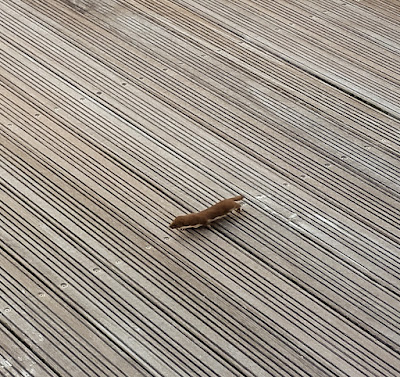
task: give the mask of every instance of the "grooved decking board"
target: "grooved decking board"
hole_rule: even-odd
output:
[[[366,151],[359,149],[351,154],[343,154],[344,150],[336,147],[335,153],[328,156],[335,162],[341,164],[341,158],[350,158],[349,167],[346,163],[346,169],[357,169],[357,176],[341,171],[340,178],[333,172],[337,184],[333,186],[331,169],[327,169],[323,165],[327,163],[325,156],[309,155],[298,142],[296,148],[305,153],[299,153],[291,148],[294,144],[289,140],[285,141],[286,136],[281,131],[277,133],[272,130],[260,140],[254,139],[255,131],[237,128],[250,121],[254,123],[257,119],[243,118],[243,114],[228,104],[220,103],[217,96],[213,102],[209,101],[210,93],[204,92],[204,97],[199,97],[200,88],[195,91],[190,87],[186,87],[185,96],[192,95],[192,103],[183,102],[172,89],[163,96],[162,100],[170,101],[171,96],[174,101],[171,105],[190,116],[196,115],[201,111],[207,110],[207,115],[196,121],[201,121],[203,127],[210,129],[253,155],[264,163],[271,165],[285,174],[289,173],[296,175],[298,180],[301,174],[310,174],[311,170],[316,179],[306,183],[313,184],[319,195],[327,195],[326,199],[332,201],[340,189],[344,207],[348,211],[356,211],[364,222],[375,217],[374,226],[378,226],[381,232],[386,232],[388,236],[397,238],[398,214],[384,209],[387,204],[394,207],[397,203],[398,195],[388,197],[386,192],[381,196],[376,188],[368,184],[370,180],[379,178],[377,172],[369,172],[369,161],[359,166],[357,160],[362,158]],[[152,77],[143,81],[149,87],[166,84],[168,79],[173,87],[181,81],[165,75],[155,83]],[[132,99],[125,93],[120,97],[108,98],[106,103],[123,101],[124,106],[128,108],[132,106]],[[398,165],[397,160],[391,160],[385,172],[389,175],[391,170],[395,166],[393,181],[398,177]],[[95,64],[95,68],[84,65],[81,70],[89,75],[93,75],[102,68]],[[385,227],[379,226],[379,216],[384,213],[392,218],[385,225]],[[97,88],[103,86],[103,90],[110,91],[110,87],[104,88],[104,84],[111,79],[105,77],[98,83]],[[354,203],[354,197],[359,195],[361,190],[367,191],[365,200],[361,196],[358,203]],[[392,184],[382,177],[387,187],[395,189],[399,187],[395,182]],[[77,80],[83,80],[82,74],[73,72]],[[369,204],[375,200],[379,200],[373,210]],[[268,155],[263,156],[266,145],[270,148]],[[65,64],[73,57],[69,56],[64,60]],[[229,120],[223,117],[228,113],[231,115]],[[99,75],[92,76],[93,84]],[[57,40],[53,43],[58,46],[61,41]],[[188,106],[195,107],[188,113]],[[163,73],[157,72],[155,79]],[[75,68],[77,62],[71,62]],[[92,93],[96,92],[96,88],[92,88]],[[367,185],[361,181],[367,179]],[[134,108],[135,113],[141,109]],[[164,90],[161,86],[160,90],[161,94]],[[354,185],[354,191],[349,189]],[[288,149],[286,154],[283,149]],[[116,65],[113,69],[119,69]],[[269,124],[265,120],[263,124]],[[270,132],[275,132],[270,136]],[[318,154],[322,153],[318,149]],[[364,158],[368,160],[368,155]],[[363,173],[368,175],[363,177]],[[345,186],[348,190],[343,190]]]
[[[17,376],[38,375],[46,377],[48,376],[52,376],[51,370],[41,363],[37,356],[32,352],[23,344],[17,340],[13,333],[3,326],[1,322],[0,327],[1,346],[0,347],[0,365],[2,376]],[[3,308],[5,309],[9,310],[9,308]]]
[[[397,69],[396,16],[368,1],[360,5],[342,2],[312,2],[210,1],[21,1],[1,0],[0,165],[1,326],[0,330],[12,342],[0,340],[0,349],[6,375],[18,375],[19,349],[38,361],[38,369],[28,373],[79,376],[396,376],[399,372],[399,174],[400,123],[396,118]],[[240,193],[245,194],[244,212],[206,229],[183,232],[169,231],[168,225],[174,215],[202,209],[221,198]],[[269,38],[287,50],[264,49]],[[376,79],[376,94],[370,96],[368,76]],[[324,66],[333,53],[329,76]],[[372,18],[380,28],[367,28]]]
[[[360,26],[357,34],[339,24],[342,18],[361,19],[363,24],[374,23],[381,33],[395,42],[400,36],[395,22],[391,24],[382,17],[377,16],[365,9],[358,10],[357,3],[342,1],[336,3],[332,8],[317,15],[310,13],[303,8],[294,6],[289,2],[265,3],[261,1],[218,1],[210,0],[196,1],[176,0],[171,2],[202,16],[208,21],[242,36],[245,40],[254,43],[261,48],[271,50],[283,58],[308,71],[392,113],[399,117],[398,100],[396,94],[399,90],[399,60],[398,50],[394,52],[382,45],[378,45],[360,36]],[[340,18],[338,27],[336,17]]]
[[[97,330],[90,326],[90,321],[85,321],[74,313],[60,298],[54,299],[50,290],[43,288],[45,284],[37,285],[35,277],[31,277],[19,267],[17,261],[11,261],[6,257],[1,256],[1,272],[2,289],[1,310],[3,314],[2,323],[6,324],[6,329],[9,333],[6,340],[2,337],[2,346],[8,350],[6,358],[10,365],[3,368],[7,370],[12,367],[17,368],[29,362],[30,358],[13,351],[12,346],[16,334],[20,336],[29,348],[28,354],[37,355],[28,366],[25,375],[41,375],[46,372],[42,370],[43,360],[48,362],[52,370],[42,375],[53,375],[59,373],[66,376],[75,375],[101,375],[142,376],[139,367],[116,352],[110,347],[110,342],[104,340],[96,334]],[[9,240],[11,247],[15,247],[15,240]],[[3,239],[2,249],[7,250]],[[18,276],[18,281],[12,278]]]

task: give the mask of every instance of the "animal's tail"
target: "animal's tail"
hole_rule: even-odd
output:
[[[245,198],[244,197],[243,195],[239,195],[237,196],[236,196],[232,198],[229,199],[236,201],[239,201]]]

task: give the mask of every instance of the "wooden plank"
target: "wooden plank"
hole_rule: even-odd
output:
[[[108,322],[109,321],[111,321],[111,317],[108,321],[106,321],[102,320],[102,315],[95,312],[99,310],[95,308],[100,306],[99,301],[100,300],[96,300],[97,304],[96,307],[90,306],[90,311],[88,306],[87,308],[88,303],[86,303],[84,307],[86,307],[87,312],[90,312],[93,317],[98,319],[102,323],[108,327],[109,331],[113,328],[112,323]],[[58,285],[60,284],[59,281],[68,281],[69,285],[69,287],[73,288],[73,287],[78,285],[77,281],[73,282],[71,281],[72,277],[70,274],[69,280],[64,279],[60,280],[58,277],[54,276],[57,280],[53,281],[53,284]],[[46,268],[43,264],[41,265],[37,265],[37,267],[41,271],[45,272],[45,276],[50,277],[55,274],[50,270],[46,269]],[[335,358],[329,349],[331,347],[327,347],[326,351],[322,353],[325,357],[326,357],[332,362]],[[319,304],[315,307],[316,306],[312,305],[312,301],[311,300],[303,310],[304,310],[302,315],[306,315],[306,308],[307,306],[309,311],[313,306],[315,311],[318,307],[320,311],[322,309],[321,308]],[[102,275],[100,279],[105,280],[106,285],[101,288],[104,289],[111,289],[109,288],[113,286],[112,282],[108,279],[105,279],[105,275]],[[345,370],[351,370],[355,372],[355,371],[351,365],[352,364],[343,364],[343,360],[341,357],[340,361],[341,365],[341,368],[345,368]],[[255,301],[251,296],[247,298],[248,294],[246,294],[246,298],[252,303],[252,307],[254,305],[258,306],[262,303],[257,301]],[[265,315],[269,312],[265,312],[266,308],[259,307],[253,315],[256,313],[265,313],[264,316]],[[296,325],[296,331],[293,325],[286,324],[285,329],[288,325],[294,333],[294,334],[299,331],[298,325]],[[36,264],[30,256],[29,260],[30,260],[29,264],[32,265],[36,265],[37,261]],[[75,294],[71,293],[68,293],[76,300],[78,300],[78,299],[75,292]],[[317,335],[316,328],[313,328],[313,338]],[[234,291],[237,292],[241,292],[241,287],[240,289],[238,285]],[[252,274],[254,274],[255,269],[255,265],[249,267],[252,267]],[[353,334],[352,334],[351,338],[358,337],[357,333]],[[289,301],[287,297],[285,300],[285,305],[288,305]],[[364,339],[362,343],[365,348],[366,344],[366,339]],[[319,350],[320,353],[321,351],[322,343],[317,347]],[[50,258],[47,263],[51,266],[53,265],[54,267],[54,264],[50,262]],[[221,279],[221,274],[216,281],[221,281],[225,279]],[[275,320],[276,322],[276,316],[278,315],[278,311],[274,313]],[[91,289],[86,285],[85,290],[87,290],[91,291]],[[22,213],[24,212],[20,209],[15,213]],[[332,332],[330,336],[338,337],[338,334],[334,335]],[[243,363],[243,355],[237,360],[241,360]],[[305,333],[300,337],[304,340]],[[74,266],[70,266],[69,269],[73,270]],[[60,270],[59,274],[61,275],[65,275]],[[286,287],[284,290],[287,292],[289,287]],[[81,305],[83,305],[82,300],[82,296],[79,301],[81,301]],[[33,200],[34,196],[34,195],[31,194],[30,196]],[[44,208],[47,206],[43,206],[43,202],[40,207]],[[280,282],[279,285],[282,289],[282,282]],[[327,331],[326,326],[327,325],[324,325],[325,329],[324,332]],[[8,181],[10,182],[11,181],[10,177],[8,177]],[[88,237],[84,235],[83,235],[80,236],[86,238]],[[82,273],[78,274],[81,276],[80,279],[82,279],[82,274]],[[346,333],[348,334],[349,333],[349,329],[347,329]],[[363,365],[362,368],[366,368],[366,365]],[[42,250],[42,254],[46,253],[44,252],[46,251]],[[370,357],[374,358],[374,357],[371,353]],[[357,357],[356,355],[353,355],[352,358]],[[175,245],[174,245],[176,249],[179,246]],[[100,250],[97,246],[96,251]],[[124,297],[128,297],[127,296],[124,292]],[[389,357],[386,353],[385,358]],[[363,353],[362,357],[365,358],[365,356]],[[20,243],[19,248],[21,248],[22,244],[21,245]],[[91,295],[95,295],[94,291]],[[286,311],[290,308],[286,307]],[[350,347],[348,343],[346,347]],[[207,269],[211,268],[208,265]],[[106,296],[110,299],[111,296]],[[114,302],[113,305],[116,305],[116,302]],[[153,362],[154,364],[154,360],[149,359]],[[259,375],[259,372],[256,372],[257,375]],[[27,246],[26,241],[25,242],[25,246]],[[298,291],[296,295],[300,294],[299,293]],[[323,332],[319,335],[322,336]],[[38,248],[38,245],[36,245],[36,248]],[[189,250],[191,249],[187,249],[187,253]],[[103,265],[102,268],[106,268]],[[335,322],[331,322],[332,325]],[[373,366],[376,368],[377,366],[378,365]],[[255,372],[254,368],[253,370],[252,368],[253,372]],[[24,217],[27,218],[26,214]],[[243,265],[242,267],[241,266],[243,272]],[[124,320],[127,321],[126,317]],[[65,265],[65,260],[63,264]],[[331,320],[332,321],[333,320],[333,316]],[[82,285],[82,282],[79,284]],[[339,362],[339,359],[336,361]],[[16,236],[14,233],[14,237]],[[54,235],[52,238],[54,239]],[[105,297],[104,295],[103,293],[103,297]],[[309,340],[311,341],[311,337]],[[69,291],[70,289],[66,290]],[[241,293],[244,294],[245,292]],[[18,220],[21,221],[21,219]],[[226,268],[223,269],[226,270]],[[250,309],[250,307],[247,308]],[[182,315],[182,313],[179,314]],[[327,315],[327,313],[324,314]],[[322,323],[319,324],[322,325]],[[330,345],[333,346],[333,344]],[[54,212],[53,215],[54,217]],[[21,252],[20,250],[19,253]],[[25,258],[27,257],[26,255]],[[83,293],[79,294],[80,295]],[[315,312],[314,315],[315,317]],[[266,320],[265,318],[264,321]],[[343,327],[343,322],[342,325]],[[317,358],[318,360],[318,355]]]
[[[129,213],[129,214],[131,218],[136,218],[134,217],[138,215],[135,215],[136,211],[132,212],[132,209]],[[163,236],[164,238],[166,233],[163,231],[161,231],[161,235],[159,235],[159,239],[162,239]],[[87,199],[85,200],[80,199],[78,202],[85,203],[86,203],[86,206],[88,206]],[[54,161],[55,160],[55,156],[53,156],[48,162],[50,165],[52,160]],[[101,186],[99,187],[97,187],[96,191],[99,192],[101,192],[102,191]],[[49,149],[47,152],[46,150],[46,155],[48,156],[52,155],[51,154]],[[84,176],[85,175],[80,174],[80,180],[85,179]],[[131,199],[126,202],[134,202],[135,199],[133,198],[129,198]],[[40,138],[42,141],[40,144],[43,145],[43,142],[46,139]],[[40,171],[44,169],[40,169],[37,166],[35,170]],[[86,187],[90,187],[93,183],[91,184],[85,184]],[[29,138],[30,142],[31,143],[35,141],[31,138]],[[111,195],[108,200],[114,200]],[[143,221],[137,221],[138,224],[143,223]],[[74,180],[73,176],[68,179],[70,181],[71,179]],[[127,177],[126,181],[130,181],[130,183],[132,179],[128,179]],[[74,215],[73,218],[77,219],[77,215]],[[121,207],[121,203],[117,205],[117,207]],[[76,177],[77,172],[75,170],[74,174]],[[160,202],[160,200],[156,200],[153,202]],[[39,144],[35,147],[37,148],[38,146],[40,149],[40,145]],[[142,206],[138,205],[137,208],[141,208]],[[25,135],[24,138],[25,139],[29,136]],[[62,188],[62,185],[58,184],[55,186],[61,186]],[[114,189],[115,191],[115,184],[113,184]],[[66,226],[66,228],[70,228],[70,226]],[[95,249],[99,249],[98,245]],[[176,244],[174,249],[177,248],[177,246]],[[126,211],[128,211],[128,209],[123,210]],[[20,212],[21,210],[17,211],[15,212]],[[249,262],[246,262],[246,266],[248,263]],[[92,206],[90,206],[88,207],[92,208]],[[25,160],[26,160],[26,158],[22,159]],[[70,207],[72,206],[68,206],[68,208]],[[217,242],[220,243],[221,241]],[[98,160],[98,158],[95,159]],[[63,162],[64,164],[66,163],[64,162]],[[106,179],[109,180],[109,179],[110,178]],[[61,162],[63,161],[58,161]],[[213,241],[216,242],[218,241]]]
[[[167,305],[172,308],[176,308],[177,304],[178,303],[173,303],[175,304]],[[97,251],[98,253],[100,248],[99,245],[93,245]],[[133,265],[135,265],[140,262],[136,261]],[[204,323],[201,327],[200,325],[199,328],[201,328],[205,326]],[[132,275],[133,270],[132,272],[131,270],[131,274],[130,274],[127,276]],[[21,208],[19,211],[15,211],[17,212],[21,212]],[[50,238],[54,239],[54,235]],[[239,359],[243,361],[243,357]],[[136,277],[137,275],[137,271],[135,275]],[[174,278],[173,281],[177,279],[175,278]],[[149,283],[145,284],[148,286]],[[232,316],[232,309],[231,311],[230,310]],[[141,246],[144,248],[144,245]],[[215,336],[211,337],[214,338],[215,338]],[[119,225],[122,226],[122,225],[123,224]],[[173,268],[176,269],[176,268],[177,267]],[[166,284],[166,282],[163,283]],[[182,313],[179,314],[182,315]],[[65,245],[64,248],[65,250]],[[158,258],[160,258],[159,256]],[[192,320],[193,322],[193,319]]]
[[[348,183],[348,182],[347,181],[347,183]]]
[[[347,50],[347,57],[344,53],[345,43],[343,42],[349,30],[344,30],[339,34],[340,42],[335,42],[333,29],[323,34],[323,24],[319,19],[310,17],[299,9],[294,11],[288,7],[274,9],[278,12],[268,17],[269,7],[264,3],[232,2],[217,2],[205,0],[200,2],[178,1],[173,2],[194,13],[202,16],[211,22],[237,34],[245,35],[245,39],[251,43],[275,53],[311,74],[317,75],[331,83],[382,108],[398,117],[399,111],[395,93],[399,91],[398,77],[396,73],[398,69],[398,62],[394,55],[387,51],[384,57],[379,52],[372,56],[368,56],[368,60],[363,60],[361,54],[354,56],[354,48]],[[386,64],[374,66],[378,73],[373,73],[374,67],[371,61],[380,55]],[[345,3],[341,6],[347,8],[348,12],[357,13],[357,5]],[[391,64],[393,68],[390,80],[382,71]],[[370,48],[360,51],[368,54],[375,47],[371,44]],[[313,24],[317,24],[318,33],[312,33]],[[332,39],[327,41],[320,40],[327,38],[332,35]],[[305,22],[305,27],[301,27],[301,22]],[[269,27],[270,22],[277,26]],[[156,4],[159,9],[163,6]]]
[[[129,36],[131,43],[135,43],[131,46],[135,46],[139,42],[141,49],[146,48],[142,41],[138,41],[141,34],[146,33],[146,38],[151,44],[151,49],[145,49],[147,55],[152,55],[152,50],[154,55],[159,59],[161,54],[169,58],[164,61],[167,65],[175,65],[174,69],[176,69],[179,61],[176,57],[185,53],[187,54],[185,65],[190,64],[191,68],[191,76],[196,75],[196,81],[200,81],[211,72],[216,69],[212,68],[216,65],[220,66],[222,63],[215,59],[212,60],[212,64],[208,64],[207,59],[202,59],[201,65],[196,66],[200,56],[194,48],[196,46],[190,46],[187,41],[183,41],[173,37],[172,33],[166,38],[160,37],[160,33],[157,33],[158,29],[155,29],[154,23],[146,23],[144,19],[140,18],[138,20],[145,23],[144,25],[151,24],[146,27],[142,25],[140,28],[133,23],[132,18],[135,22],[137,18],[127,16],[120,22],[118,22],[119,18],[119,13],[113,13],[111,8],[111,15],[112,17],[110,21],[115,28],[118,28],[119,33],[123,32]],[[292,81],[298,76],[301,75],[301,80],[298,81],[304,86],[304,81],[310,81],[310,78],[298,71],[294,70],[288,65],[286,65],[279,80],[284,80],[285,75],[290,77]],[[334,118],[341,117],[348,122],[354,121],[358,118],[362,118],[368,110],[368,107],[364,106],[360,112],[356,113],[352,116],[343,117],[344,106],[334,113]],[[307,99],[309,101],[314,98],[316,102],[325,100],[326,95],[322,95],[324,92],[314,92],[318,88],[310,86],[305,94],[308,92],[314,96]],[[357,128],[361,128],[367,131],[366,126],[373,125],[373,119],[366,118],[366,121],[352,128],[352,132],[357,132]],[[280,74],[276,71],[277,65],[282,65],[282,63],[275,59],[273,61],[273,65],[267,68],[274,71],[274,76]],[[357,107],[361,105],[355,100],[351,101],[351,106],[346,106],[346,112],[350,111],[350,115],[352,115],[353,107]],[[386,117],[385,122],[380,122],[379,127],[376,128],[382,132],[382,130],[386,125],[387,131],[391,130],[387,126],[390,119]],[[236,61],[234,62],[244,64],[244,60],[249,60],[249,55],[252,51],[249,51],[250,46],[246,46],[245,51],[247,55],[245,59],[244,54],[242,61]],[[85,23],[79,23],[79,30],[84,30],[84,35],[90,34],[91,30],[85,27]],[[261,70],[256,71],[259,81],[262,76],[263,81],[267,78],[271,80],[271,77],[265,76]],[[303,94],[295,91],[298,85],[290,91],[290,95],[296,95],[296,97]],[[333,104],[331,100],[328,106],[333,107],[337,102],[341,102],[344,100],[340,98],[336,98]],[[85,45],[86,48],[94,48],[95,41],[91,40],[90,44]],[[280,92],[287,88],[288,90],[288,84],[280,86]],[[217,73],[213,77],[214,83],[217,77],[222,77],[223,75]],[[65,22],[65,15],[58,18],[59,22]],[[336,91],[330,91],[330,96],[340,94]],[[178,43],[187,43],[180,48],[176,47]],[[112,52],[114,57],[120,53],[120,52],[116,50]],[[390,139],[396,138],[396,133],[390,134]],[[200,76],[195,73],[203,67],[201,74]],[[246,82],[252,78],[248,74],[245,78]],[[167,50],[175,48],[172,53],[167,54]],[[248,70],[251,69],[251,65],[242,66]],[[104,27],[111,24],[100,23]],[[235,77],[237,85],[241,82],[236,80],[240,77]],[[45,22],[51,22],[51,19],[46,18]],[[58,24],[53,22],[52,26],[57,27]],[[274,84],[279,86],[279,82],[275,80]],[[373,112],[374,117],[379,116],[376,112]],[[103,30],[100,27],[97,34]],[[137,32],[136,38],[134,38],[134,32]],[[258,85],[253,80],[252,85]],[[326,106],[323,111],[326,112],[328,108]],[[102,50],[95,50],[100,54]],[[234,58],[234,56],[229,56],[230,60]],[[267,58],[267,56],[262,56],[263,60]],[[132,56],[132,61],[135,61],[134,56]],[[295,74],[290,74],[290,71],[295,72]],[[330,89],[327,85],[325,89],[326,90]],[[173,39],[173,43],[169,43],[171,39]],[[238,48],[234,52],[239,53]],[[236,72],[236,76],[238,76],[240,72]],[[269,61],[264,61],[265,65]],[[289,86],[293,86],[293,82],[289,85]],[[95,22],[99,23],[98,18]],[[258,55],[257,60],[261,59]],[[203,54],[201,55],[204,57],[207,55]],[[212,87],[215,89],[215,83]],[[301,99],[298,97],[297,102]],[[100,15],[104,17],[104,13]],[[226,71],[228,67],[224,67]],[[240,95],[244,95],[242,91]],[[378,137],[376,137],[376,141],[378,141]],[[321,107],[321,102],[318,107]],[[346,124],[341,125],[346,127]],[[46,13],[50,11],[47,9]],[[192,70],[196,67],[195,71]],[[105,10],[109,12],[109,9]],[[128,21],[125,21],[126,17]],[[83,33],[77,33],[78,35]],[[80,43],[84,43],[84,39],[83,41]],[[144,55],[142,59],[145,59]],[[243,77],[243,74],[239,75]],[[321,84],[317,85],[321,87]],[[348,97],[346,100],[350,100]],[[205,68],[206,63],[207,67]],[[286,98],[285,102],[287,102]]]
[[[8,255],[9,249],[15,247],[16,243],[11,238],[7,239],[2,231],[2,239],[1,246],[5,254],[1,256],[2,299],[1,308],[3,313],[2,324],[12,331],[12,341],[3,344],[11,350],[16,346],[14,341],[24,342],[25,347],[29,347],[30,352],[36,355],[35,360],[39,367],[32,369],[38,376],[41,370],[50,371],[51,375],[58,374],[67,376],[90,376],[102,373],[110,373],[123,376],[142,376],[147,375],[140,372],[141,368],[113,350],[109,343],[98,336],[98,330],[92,327],[84,318],[76,315],[52,292],[52,288],[39,281],[35,276],[41,276],[37,272],[28,270]],[[18,357],[12,351],[13,358]]]
[[[298,4],[314,14],[328,14],[329,21],[336,24],[349,31],[354,35],[358,34],[362,38],[371,41],[377,47],[381,46],[386,49],[391,50],[394,52],[398,51],[398,33],[397,22],[399,21],[398,8],[394,2],[380,1],[366,1],[360,2],[354,12],[347,11],[353,5],[350,3],[339,2],[331,7],[328,2],[316,4],[307,0],[305,1],[297,1]]]
[[[332,173],[329,169],[325,169],[324,173],[315,178],[319,181],[323,178],[324,188],[316,182],[314,183],[319,193],[325,191],[326,185],[332,180]],[[363,185],[360,181],[360,188],[356,189],[354,194],[349,194],[348,198],[346,202],[350,209],[355,205],[352,199],[355,195],[360,195],[360,190],[365,191],[363,190],[368,189],[368,185]],[[280,169],[284,174],[286,170],[293,171],[293,167],[299,165],[299,159],[303,161],[307,157],[307,153],[291,161],[289,165],[284,168],[284,170]],[[228,128],[224,127],[221,133],[224,137],[229,136],[231,137],[230,141],[234,142],[238,135],[238,131],[236,130],[232,131]],[[303,167],[302,171],[297,170],[294,174],[298,182],[302,180],[298,177],[303,173],[309,173],[309,169],[314,169],[314,173],[315,175],[314,163],[310,161],[309,165]],[[247,144],[249,143],[249,135],[246,133],[242,134],[244,138],[242,143],[238,144],[241,149],[245,149]],[[253,149],[256,153],[256,157],[259,157],[262,153],[263,146],[259,146],[255,145]],[[331,199],[337,194],[337,188],[333,188],[333,189],[329,197],[325,198],[333,202],[335,201]],[[362,216],[364,222],[366,220],[375,213],[377,209],[373,211],[368,211],[368,215]],[[280,161],[275,162],[275,157],[272,162],[274,163],[274,168],[278,168],[284,164]],[[374,197],[379,197],[378,191],[372,191],[369,199],[370,201]],[[271,149],[274,144],[278,143],[283,144],[279,139],[283,136],[279,135],[271,145]],[[342,187],[350,185],[354,179],[353,175],[346,183],[341,185]],[[342,155],[337,152],[337,154],[334,158],[338,161]],[[211,128],[211,124],[217,120],[210,117],[209,123]],[[238,122],[249,121],[249,118],[242,120],[239,117]],[[323,169],[322,164],[327,161],[320,161],[320,169]],[[264,164],[266,162],[271,164],[271,161],[263,159]],[[209,93],[204,93],[205,98],[209,97]],[[379,231],[386,231],[386,229],[381,227]],[[194,112],[198,112],[199,109],[193,109],[192,113]],[[394,205],[396,203],[391,200],[390,205]],[[289,156],[294,153],[292,148],[291,153],[287,155]],[[356,210],[357,213],[362,212],[361,210]],[[282,153],[277,151],[276,153],[283,155]],[[349,158],[346,162],[350,161],[353,159]],[[251,153],[253,150],[246,149]],[[393,228],[392,234],[396,233]],[[215,126],[213,125],[213,129],[215,133]],[[384,201],[385,199],[381,196],[380,198]],[[232,107],[228,111],[232,112]],[[306,181],[306,183],[310,184],[310,181]],[[397,185],[393,185],[392,187],[397,187]],[[182,111],[185,111],[183,107],[182,106]],[[218,122],[222,119],[219,117]],[[326,178],[328,173],[329,179]],[[221,112],[226,110],[221,109]],[[316,160],[313,157],[312,161]],[[333,177],[337,176],[335,173]],[[376,178],[376,175],[372,177]],[[291,178],[294,179],[293,175]],[[176,107],[176,102],[174,104]],[[151,84],[154,86],[154,83]],[[197,97],[197,101],[199,100]],[[215,108],[215,106],[212,107]],[[362,169],[365,170],[365,168]],[[379,223],[379,221],[376,222]]]
[[[303,74],[308,86],[325,98],[311,102],[310,97],[300,93],[295,78],[301,72],[292,68],[287,82],[280,63],[241,43],[213,23],[205,30],[202,16],[181,12],[170,18],[171,3],[158,3],[148,15],[170,27],[169,33],[183,32],[177,16],[197,22],[172,44],[180,48],[158,55],[165,40],[159,39],[157,52],[150,54],[152,43],[140,39],[141,28],[133,34],[126,6],[121,7],[122,20],[114,18],[117,4],[110,1],[97,8],[75,6],[73,10],[57,2],[3,1],[0,19],[4,42],[0,107],[2,244],[8,255],[44,283],[51,294],[100,336],[93,343],[105,342],[99,354],[117,352],[128,362],[134,361],[143,375],[182,376],[202,375],[247,376],[282,375],[328,375],[337,376],[396,375],[400,340],[398,286],[399,274],[398,215],[398,122]],[[197,210],[221,197],[240,192],[246,194],[245,216],[216,225],[214,229],[174,234],[166,226],[177,211]],[[273,79],[256,65],[245,62],[247,52],[282,70],[282,76]],[[81,367],[91,359],[85,351],[80,361],[72,365],[80,375],[92,375]],[[155,39],[164,29],[139,19]],[[16,321],[18,329],[29,326],[23,317]],[[19,272],[8,268],[13,281],[19,281]],[[392,136],[390,143],[382,143],[382,132]],[[352,113],[334,121],[343,108]],[[24,297],[9,301],[18,309]],[[46,309],[34,312],[37,324]],[[334,95],[342,107],[328,105]],[[37,351],[46,364],[56,363]],[[141,12],[149,5],[134,2]],[[208,55],[200,60],[199,45]],[[104,362],[107,368],[117,368],[116,364]],[[367,122],[360,122],[355,114],[361,114]],[[105,31],[107,23],[118,30]],[[352,159],[340,159],[346,151]],[[65,368],[67,362],[60,360],[59,368]],[[367,141],[375,148],[364,148]],[[60,352],[54,345],[48,350]]]
[[[16,340],[15,335],[4,326],[3,319],[0,319],[0,337],[1,341],[0,348],[0,371],[1,375],[6,377],[15,376],[43,376],[45,377],[53,375],[51,370],[41,363],[39,358],[23,342]],[[11,309],[7,307],[3,309],[7,312]]]
[[[249,160],[248,164],[251,165],[250,161]],[[184,183],[182,180],[182,185],[184,185]],[[166,139],[164,136],[164,141]],[[213,158],[218,158],[216,156]],[[176,163],[179,163],[177,160]],[[188,153],[190,153],[189,150]],[[150,171],[149,174],[151,174]],[[202,136],[205,137],[207,136]],[[212,183],[207,183],[210,184]],[[101,120],[100,122],[102,122]],[[189,157],[188,155],[187,157]],[[129,158],[128,156],[127,158]],[[205,161],[207,160],[203,160]],[[205,163],[207,162],[203,162]]]

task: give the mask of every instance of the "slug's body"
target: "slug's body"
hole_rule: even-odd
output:
[[[233,211],[240,211],[241,204],[237,202],[245,198],[241,195],[235,197],[223,200],[207,209],[200,212],[176,217],[173,222],[169,226],[170,228],[175,229],[198,228],[196,227],[206,226],[210,223],[223,217]]]

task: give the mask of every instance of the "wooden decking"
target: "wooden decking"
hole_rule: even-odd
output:
[[[0,0],[0,211],[0,376],[114,376],[118,377],[277,376],[400,376],[400,229],[400,2],[369,0]],[[246,195],[244,211],[209,228],[175,232],[167,227],[174,216],[203,209],[219,200],[238,194]]]

